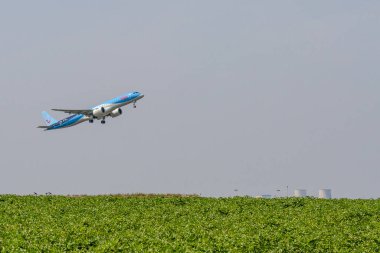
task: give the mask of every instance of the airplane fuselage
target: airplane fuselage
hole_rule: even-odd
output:
[[[138,100],[144,97],[144,95],[138,92],[131,92],[133,93],[128,93],[107,101],[99,105],[95,106],[90,109],[94,112],[89,115],[81,114],[75,114],[61,120],[57,121],[57,122],[46,127],[46,130],[52,130],[64,128],[71,127],[89,120],[91,123],[95,119],[102,120],[102,123],[105,123],[104,119],[108,116],[115,117],[121,114],[121,107],[125,106],[131,103],[135,104]]]

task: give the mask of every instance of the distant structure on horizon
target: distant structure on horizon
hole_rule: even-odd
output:
[[[317,197],[321,199],[332,199],[332,190],[330,189],[320,189],[317,196],[313,194],[314,195],[308,195],[311,197]],[[300,198],[308,197],[307,193],[307,189],[295,189],[294,191],[294,195],[292,196]],[[273,198],[280,198],[282,197],[278,194],[274,195],[266,194],[262,194],[260,195],[256,195],[255,198],[266,198],[264,199]],[[279,192],[279,190],[276,190],[276,192]]]
[[[262,195],[258,195],[254,197],[257,198],[263,198],[267,199],[272,198],[272,196],[268,194],[264,194]]]
[[[331,199],[332,197],[331,189],[320,189],[319,192],[319,198],[326,199]]]
[[[307,192],[306,189],[296,189],[294,192],[294,197],[305,197],[307,196]]]

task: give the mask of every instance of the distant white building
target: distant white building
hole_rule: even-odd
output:
[[[294,192],[294,196],[297,197],[305,197],[307,196],[307,192],[306,189],[296,189]]]
[[[327,199],[331,199],[332,197],[331,189],[320,189],[319,192],[319,198]]]
[[[267,199],[272,198],[272,196],[267,194],[262,194],[264,195],[258,195],[254,197],[257,198],[266,198]]]

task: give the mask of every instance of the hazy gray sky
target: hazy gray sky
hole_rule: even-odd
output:
[[[0,193],[28,194],[33,192],[62,194],[145,193],[196,193],[208,196],[275,194],[279,188],[284,195],[288,184],[290,193],[297,188],[307,189],[314,196],[319,188],[331,188],[335,197],[380,198],[380,121],[379,117],[380,95],[380,1],[374,1],[151,1],[92,1],[0,1],[0,105],[3,111],[0,135]],[[43,123],[39,112],[53,108],[86,108],[134,89],[146,94],[136,110],[129,106],[121,118],[109,119],[106,125],[85,123],[69,129],[46,132],[35,127]],[[62,118],[68,115],[52,112],[53,117]]]

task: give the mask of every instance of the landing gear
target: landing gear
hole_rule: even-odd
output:
[[[91,119],[90,118],[89,123],[93,123],[94,121],[95,120]]]
[[[137,108],[136,103],[135,101],[133,104],[134,109],[135,108]]]
[[[103,117],[101,121],[101,124],[105,124],[106,122],[105,121],[105,117]]]

